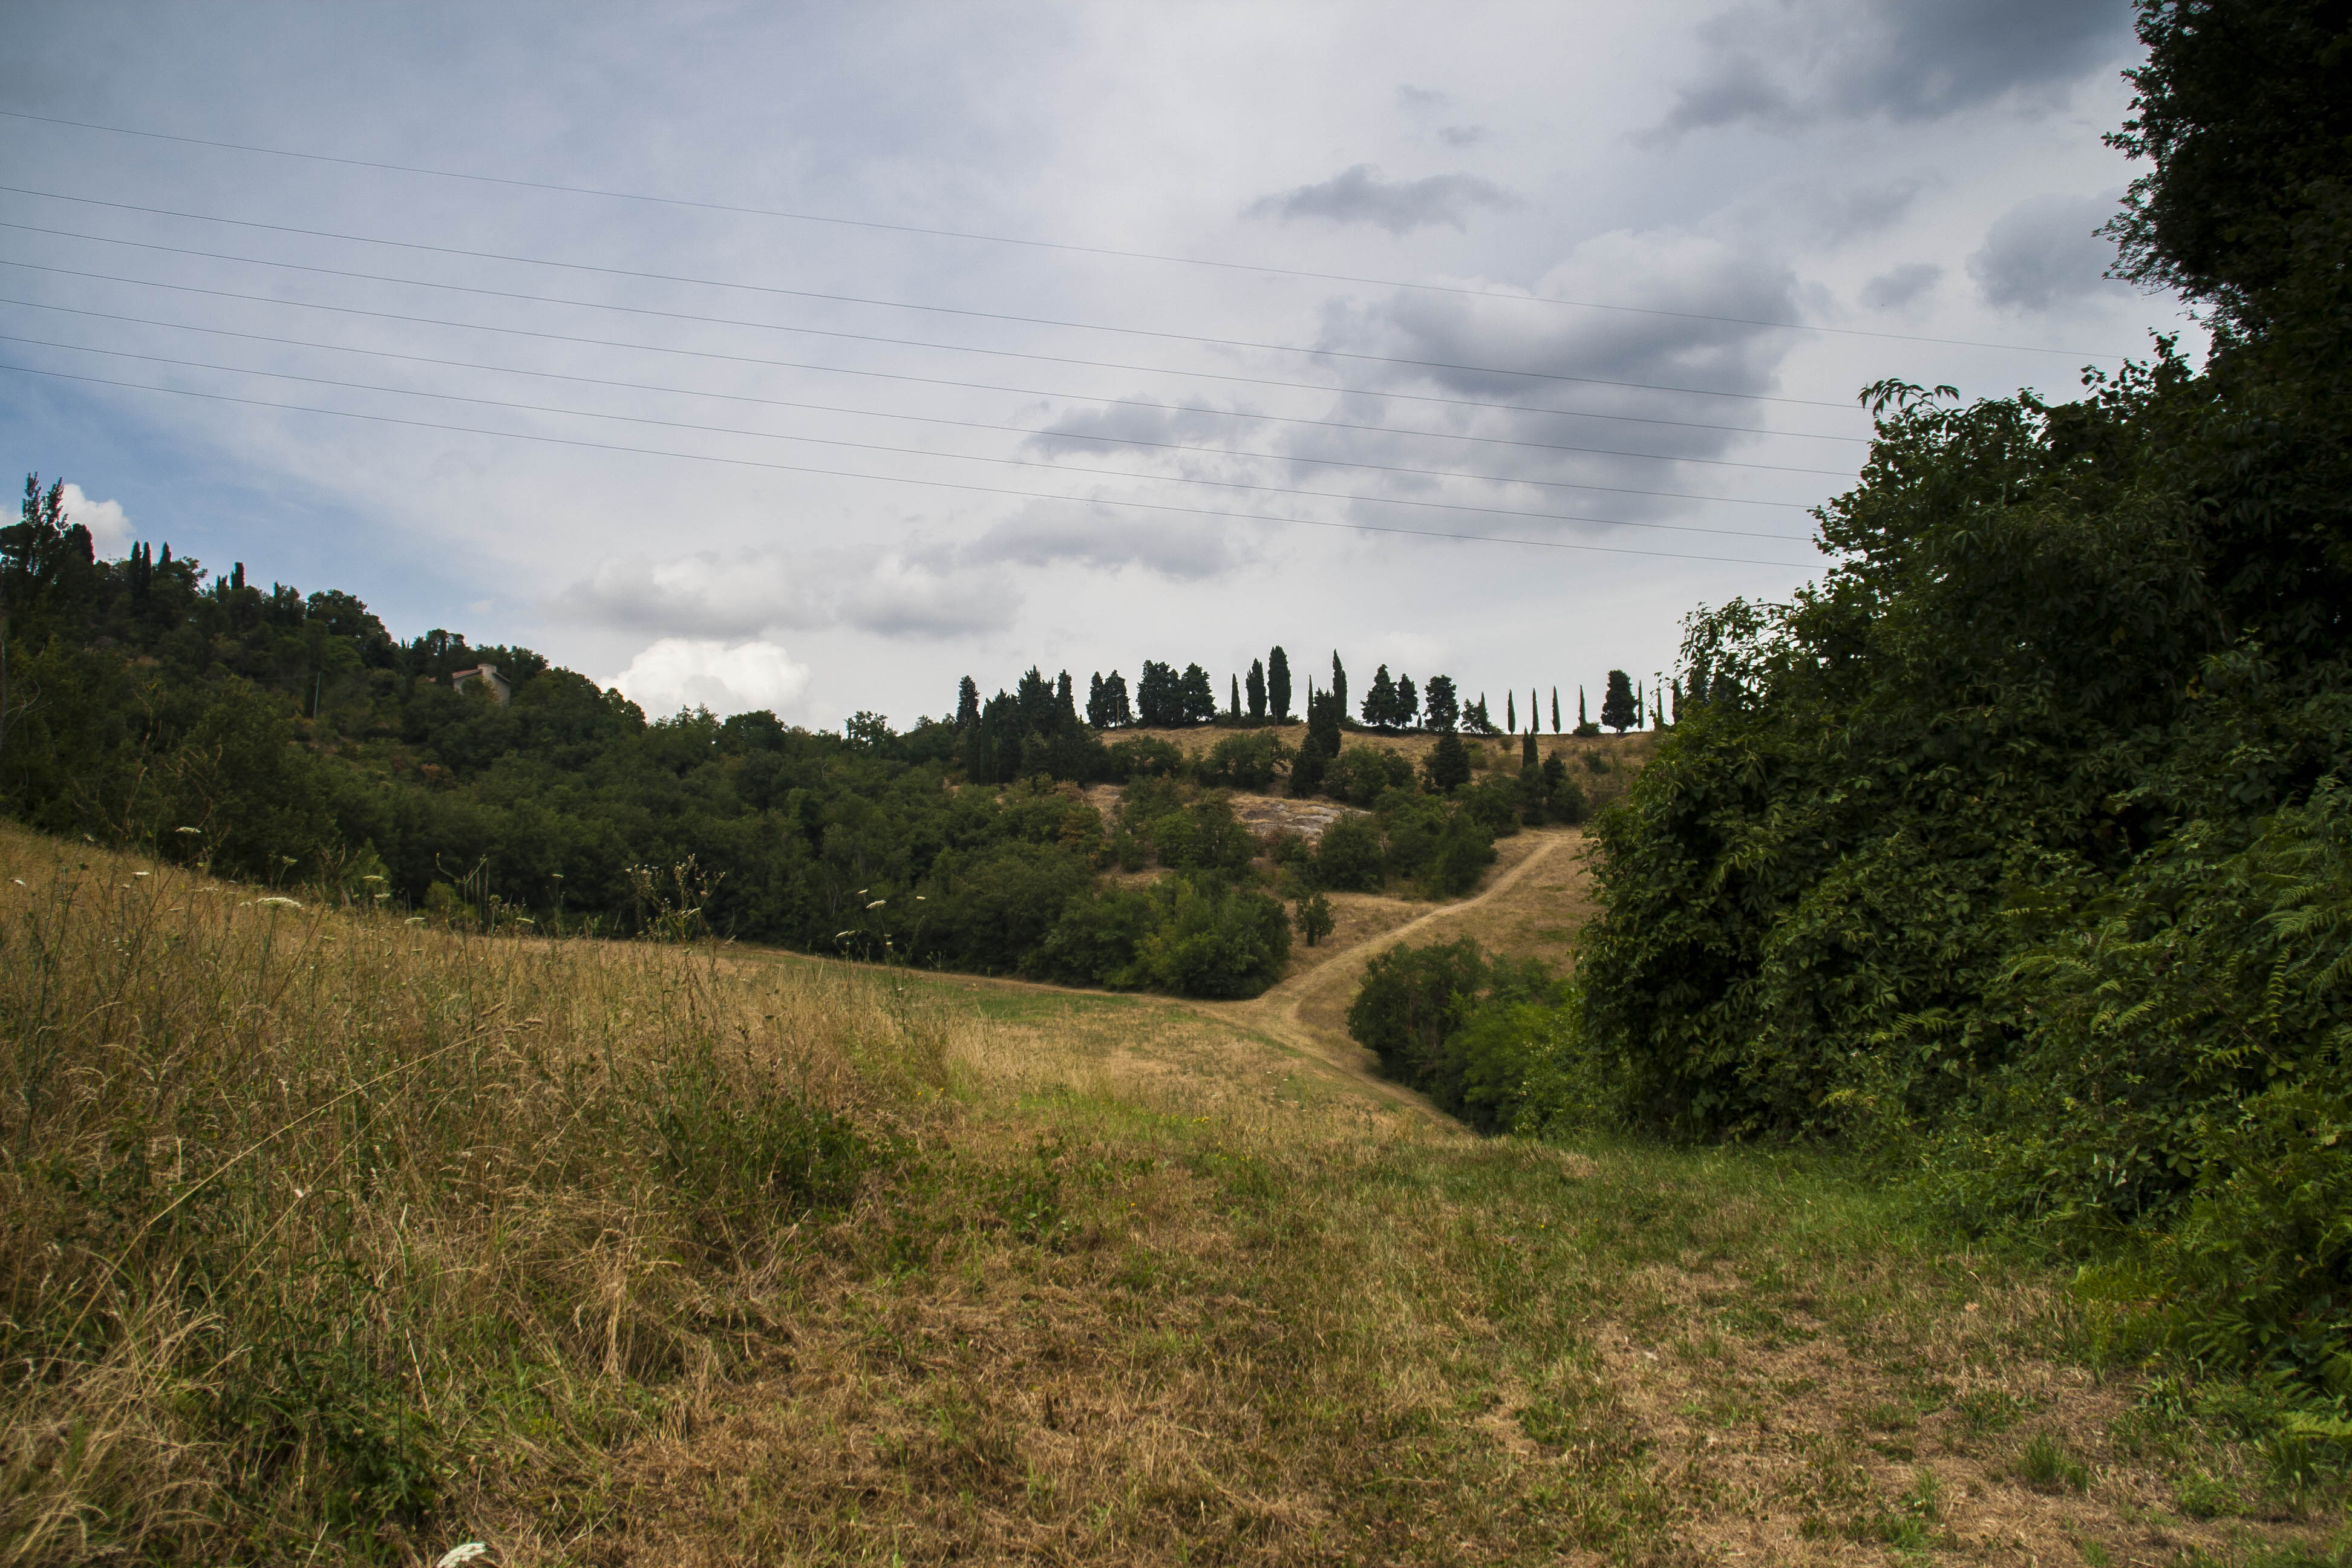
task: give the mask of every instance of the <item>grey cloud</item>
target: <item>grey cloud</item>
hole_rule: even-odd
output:
[[[1025,600],[1008,577],[999,572],[969,570],[964,563],[938,552],[913,555],[891,554],[875,563],[863,577],[845,584],[835,599],[839,616],[846,624],[886,637],[953,637],[1001,631],[1012,626]]]
[[[1869,280],[1860,293],[1864,305],[1875,310],[1894,310],[1910,304],[1923,296],[1939,281],[1944,270],[1940,266],[1922,261],[1899,266]]]
[[[1401,236],[1417,228],[1443,224],[1464,229],[1469,213],[1475,208],[1507,209],[1523,205],[1514,193],[1483,178],[1463,174],[1434,175],[1413,181],[1383,181],[1370,164],[1357,164],[1323,182],[1262,197],[1244,209],[1244,216],[1272,216],[1285,219],[1320,218],[1338,223],[1367,223]]]
[[[1982,247],[1968,259],[1968,269],[1986,301],[2003,310],[2046,310],[2058,304],[2124,288],[2103,276],[2115,260],[2113,244],[2096,231],[2116,211],[2115,195],[2090,197],[2044,195],[2021,202],[1991,226]]]
[[[1670,499],[1636,492],[1696,489],[1760,497],[1783,488],[1771,479],[1713,470],[1676,470],[1676,459],[1722,457],[1744,438],[1734,431],[1588,417],[1601,415],[1735,426],[1759,422],[1736,397],[1772,392],[1790,334],[1748,321],[1803,320],[1797,277],[1781,260],[1695,235],[1617,232],[1590,239],[1543,280],[1535,300],[1507,311],[1442,295],[1403,291],[1372,309],[1328,308],[1323,341],[1328,345],[1439,363],[1350,374],[1395,389],[1438,387],[1452,395],[1532,407],[1417,414],[1411,422],[1505,442],[1542,444],[1448,451],[1400,436],[1317,431],[1296,440],[1296,455],[1467,468],[1501,480],[1542,480],[1549,487],[1591,486],[1596,493],[1578,496],[1571,488],[1513,494],[1476,481],[1382,479],[1381,489],[1474,505],[1645,521],[1675,510]],[[1363,503],[1350,510],[1368,521],[1460,530],[1475,525]],[[1608,282],[1622,301],[1678,315],[1545,306],[1539,298],[1591,298]],[[1375,422],[1395,413],[1383,400],[1363,395],[1340,401],[1340,416]],[[1597,381],[1714,389],[1734,398],[1593,384]],[[1590,536],[1592,523],[1532,524],[1514,518],[1512,525]],[[1503,366],[1592,380],[1552,382],[1501,373]]]
[[[1399,85],[1396,89],[1396,95],[1401,106],[1411,111],[1424,111],[1443,109],[1454,101],[1451,95],[1441,90],[1423,88],[1408,83]]]
[[[1486,126],[1478,124],[1458,124],[1440,127],[1435,133],[1439,141],[1450,147],[1460,149],[1475,145],[1485,141],[1488,133]]]
[[[1100,457],[1130,443],[1129,452],[1149,455],[1157,445],[1212,446],[1232,440],[1236,430],[1247,428],[1245,423],[1199,409],[1139,407],[1128,404],[1066,413],[1025,444],[1034,451]]]
[[[2120,0],[1810,0],[1803,5],[1742,5],[1712,16],[1698,30],[1704,63],[1651,137],[1663,140],[1690,131],[1748,123],[1785,132],[1828,117],[1927,121],[2000,101],[2032,110],[2063,105],[2076,82],[2105,65],[2120,65],[2131,45],[2131,8]]]
[[[1823,237],[1840,241],[1876,233],[1899,221],[1910,209],[1929,182],[1922,178],[1909,177],[1823,194],[1816,199]]]
[[[1223,574],[1242,563],[1248,555],[1221,520],[1147,518],[1108,508],[1057,505],[1050,509],[1032,508],[994,526],[964,551],[963,559],[977,563],[1040,567],[1066,562],[1108,573],[1134,565],[1172,580],[1196,582]]]
[[[805,626],[815,618],[807,591],[780,554],[746,551],[728,557],[706,551],[659,562],[639,555],[614,555],[599,562],[590,575],[562,589],[548,603],[550,612],[561,617],[615,628],[708,637],[744,637],[772,626]]]

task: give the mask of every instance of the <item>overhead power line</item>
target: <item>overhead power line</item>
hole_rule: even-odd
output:
[[[1734,504],[1803,510],[1807,503],[1634,488],[1371,462],[1090,433],[799,401],[458,360],[316,342],[0,298],[0,304],[310,350],[677,396],[728,401],[761,406],[854,416],[1105,445],[1394,474]],[[1680,460],[1670,457],[1586,448],[1591,454],[1669,461]],[[20,337],[9,340],[74,350],[84,346]],[[1817,470],[1825,475],[1845,478],[1843,470]]]
[[[1853,410],[1854,404],[1596,379],[1567,374],[1474,364],[1076,321],[1003,312],[993,312],[654,272],[362,236],[199,214],[0,185],[0,191],[123,211],[478,260],[531,266],[639,280],[715,288],[788,298],[919,311],[981,320],[1196,343],[1201,345],[1485,375],[1506,375],[1549,382],[1634,387],[1674,393]],[[24,224],[0,226],[94,241],[166,250],[173,247]],[[298,264],[187,249],[179,253],[264,265],[294,267]]]
[[[1463,533],[1353,521],[1278,516],[1120,499],[1081,497],[895,475],[877,474],[633,446],[275,402],[191,389],[159,386],[0,362],[0,370],[47,378],[383,425],[478,436],[578,449],[608,451],[765,470],[1066,503],[1457,542],[1771,567],[1800,571],[1811,570],[1809,563],[1718,556],[1521,537]]]
[[[255,376],[342,389],[467,404],[562,417],[587,418],[684,431],[833,447],[847,450],[1036,469],[1125,480],[1201,486],[1243,491],[1454,512],[1795,542],[1795,537],[1783,533],[1642,521],[1475,504],[1328,491],[1247,481],[1137,473],[1131,470],[1087,468],[1042,460],[939,451],[839,438],[805,436],[436,392],[221,364],[0,334],[1,341],[184,368]]]
[[[280,307],[569,343],[698,358],[729,363],[982,391],[991,391],[1152,410],[1211,415],[1220,417],[1548,450],[1581,451],[1585,448],[1546,442],[1223,409],[1199,405],[1181,405],[952,379],[631,342],[432,317],[142,279],[0,258],[0,265],[55,275]],[[1182,375],[1197,374],[1254,384],[1509,412],[1864,445],[1870,438],[1810,432],[1529,405],[1506,405],[1305,383],[1276,381],[1145,367],[1148,373]],[[508,297],[594,309],[625,309],[528,295]],[[762,326],[723,319],[688,317],[691,321],[713,324]],[[20,226],[0,222],[0,228]],[[1742,463],[1730,466],[1771,467]],[[1063,362],[1091,365],[1096,362]],[[456,287],[424,283],[425,287]]]
[[[16,111],[0,110],[6,117],[122,135],[345,166],[691,209],[1106,257],[1543,305],[1740,324],[1835,335],[2106,359],[2128,358],[2121,353],[1951,339],[1627,305],[1620,303],[1519,294],[1498,289],[1440,284],[1062,242],[721,203],[345,157],[139,130]]]

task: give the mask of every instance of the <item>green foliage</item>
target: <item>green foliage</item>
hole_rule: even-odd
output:
[[[1426,760],[1429,788],[1439,794],[1449,794],[1469,781],[1470,770],[1467,752],[1458,733],[1449,729],[1441,731]]]
[[[1206,879],[1172,879],[1153,887],[1163,917],[1142,944],[1137,960],[1154,985],[1179,994],[1209,998],[1254,996],[1278,979],[1289,957],[1290,925],[1281,902],[1264,894]]]
[[[1401,752],[1370,744],[1360,743],[1348,746],[1325,768],[1322,788],[1331,797],[1360,808],[1370,808],[1389,790],[1412,788],[1416,774],[1411,759]]]
[[[1400,945],[1372,960],[1346,1017],[1350,1036],[1375,1054],[1385,1075],[1429,1095],[1434,1102],[1484,1131],[1509,1131],[1518,1121],[1544,1009],[1560,1000],[1560,989],[1543,963],[1487,957],[1472,940],[1420,948]]]
[[[1608,673],[1599,724],[1621,733],[1639,723],[1639,716],[1632,684],[1625,671],[1612,668]]]
[[[1460,808],[1488,831],[1491,837],[1510,837],[1518,831],[1520,813],[1520,788],[1517,781],[1498,773],[1491,773],[1460,793]]]
[[[1201,761],[1196,769],[1200,783],[1209,786],[1259,792],[1268,789],[1291,759],[1291,752],[1269,731],[1229,735],[1220,740]]]
[[[123,563],[97,562],[63,509],[61,488],[32,486],[21,521],[0,533],[7,680],[0,695],[0,804],[49,831],[139,846],[262,883],[317,885],[472,931],[596,929],[682,940],[728,936],[865,958],[1123,984],[1162,984],[1135,953],[1176,907],[1092,898],[1097,864],[1163,865],[1225,877],[1244,876],[1258,845],[1219,796],[1171,795],[1188,763],[1175,745],[1139,735],[1108,746],[1079,720],[1071,679],[1033,669],[989,700],[965,678],[954,722],[921,721],[902,734],[878,714],[858,713],[839,735],[811,734],[762,713],[658,718],[522,648],[477,648],[444,630],[398,643],[354,596],[207,578],[195,562],[140,547]],[[1242,735],[1211,754],[1211,779],[1265,788],[1286,755],[1272,735]],[[1067,784],[1131,781],[1164,812],[1125,814],[1113,833]],[[1124,722],[1125,686],[1116,675],[1095,685],[1089,711]],[[510,682],[503,703],[480,681],[455,689],[452,674],[488,662]],[[1181,705],[1206,684],[1156,666]]]
[[[1378,891],[1384,879],[1383,847],[1379,825],[1370,816],[1348,815],[1327,826],[1317,844],[1310,873],[1317,887],[1336,890]]]
[[[1601,817],[1602,908],[1583,963],[1579,1051],[1622,1066],[1623,1102],[1641,1121],[1698,1135],[1807,1131],[1860,1136],[1904,1162],[1955,1218],[2107,1258],[2086,1278],[2198,1360],[2326,1385],[2352,1357],[2352,1165],[2346,1048],[2352,1041],[2352,279],[2340,265],[2352,223],[2336,173],[2348,116],[2343,22],[2313,6],[2158,4],[2143,5],[2140,101],[2117,144],[2154,162],[2118,226],[2134,275],[2185,287],[2216,307],[2213,352],[2196,371],[2161,344],[2153,363],[2087,378],[2082,401],[2053,405],[2028,395],[1958,406],[1949,391],[1885,381],[1866,392],[1879,431],[1859,486],[1819,512],[1832,572],[1787,606],[1725,605],[1689,623],[1678,723],[1622,804]]]
[[[1294,912],[1295,921],[1301,935],[1311,949],[1334,930],[1335,918],[1328,898],[1318,891],[1299,900]]]

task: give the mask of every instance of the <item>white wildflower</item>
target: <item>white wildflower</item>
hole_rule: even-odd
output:
[[[257,901],[263,906],[299,909],[302,907],[298,900],[285,896],[273,895],[262,898]]]
[[[486,1543],[478,1542],[468,1542],[453,1548],[436,1561],[435,1568],[455,1568],[486,1555],[489,1550]]]
[[[887,901],[884,899],[877,899],[865,905],[867,910],[881,907]]]

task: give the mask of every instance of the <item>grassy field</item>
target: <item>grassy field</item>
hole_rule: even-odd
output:
[[[1546,1146],[1471,1138],[1363,1074],[1315,1003],[1340,971],[1307,970],[1255,1003],[1214,1007],[845,967],[734,949],[472,940],[0,829],[0,1563],[424,1561],[473,1540],[498,1563],[1895,1562],[2276,1563],[2342,1561],[2343,1498],[2325,1457],[2277,1435],[2260,1390],[2201,1385],[2125,1355],[2129,1340],[2043,1268],[1950,1247],[1830,1160],[1767,1151]],[[1573,835],[1527,835],[1504,892],[1436,914],[1415,938],[1572,924],[1580,895]]]

